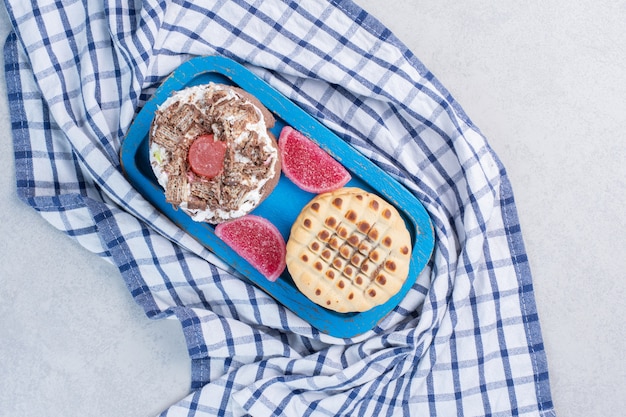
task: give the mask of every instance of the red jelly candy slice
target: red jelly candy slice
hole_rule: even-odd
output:
[[[222,172],[224,163],[224,157],[226,152],[227,146],[226,142],[220,141],[214,141],[214,137],[211,133],[197,137],[191,145],[189,149],[188,159],[191,169],[195,174],[206,177],[212,178],[218,175]]]
[[[259,216],[249,214],[229,222],[218,224],[215,228],[215,234],[269,280],[274,281],[279,277],[286,267],[285,257],[286,253],[286,244],[279,230],[268,220]]]
[[[337,161],[317,144],[300,132],[286,125],[282,130],[279,137],[279,148],[281,157],[283,174],[303,190],[314,193],[321,193],[335,190],[344,186],[351,178],[350,173]]]

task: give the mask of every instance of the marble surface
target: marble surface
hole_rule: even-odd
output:
[[[559,416],[614,416],[626,409],[626,363],[623,352],[626,338],[622,323],[626,315],[626,222],[624,214],[626,203],[626,47],[626,2],[602,0],[577,2],[558,0],[547,2],[467,2],[411,0],[388,2],[358,0],[359,4],[390,27],[443,83],[481,129],[505,165],[512,181],[533,275],[537,301],[549,365],[554,405]],[[71,241],[16,197],[12,138],[6,133],[0,140],[0,162],[4,172],[0,182],[0,416],[152,416],[186,394],[190,373],[182,332],[177,321],[149,321],[132,300],[115,268]],[[0,77],[0,131],[10,131],[4,77]],[[3,43],[11,27],[3,8],[0,13],[0,39]]]

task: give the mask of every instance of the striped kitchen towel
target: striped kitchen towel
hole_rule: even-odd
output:
[[[162,416],[349,416],[554,415],[544,348],[533,293],[533,287],[511,187],[501,162],[453,97],[424,66],[386,27],[351,1],[147,0],[140,2],[72,0],[4,0],[15,30],[5,44],[6,75],[13,131],[18,195],[52,224],[85,247],[117,266],[133,297],[151,319],[180,319],[193,365],[189,395],[162,412]],[[423,204],[433,221],[436,244],[431,260],[403,301],[373,329],[356,337],[342,339],[323,334],[245,280],[150,205],[127,181],[120,166],[119,150],[133,118],[168,74],[194,56],[220,55],[241,63],[289,98],[405,186]]]

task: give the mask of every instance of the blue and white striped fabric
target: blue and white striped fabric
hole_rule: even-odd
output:
[[[117,265],[133,297],[151,319],[172,317],[181,321],[193,367],[190,395],[163,412],[162,416],[347,416],[554,415],[547,368],[530,273],[511,189],[504,169],[480,133],[441,84],[387,28],[350,1],[188,1],[184,0],[104,1],[5,0],[15,30],[5,45],[6,73],[13,130],[18,194],[49,221],[85,247]],[[190,57],[216,54],[242,62],[402,183],[423,202],[434,223],[437,244],[431,261],[401,304],[373,330],[352,339],[337,339],[318,332],[257,288],[234,275],[210,253],[153,208],[125,181],[117,153],[134,116],[164,78]]]

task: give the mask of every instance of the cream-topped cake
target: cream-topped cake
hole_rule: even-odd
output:
[[[210,83],[186,88],[169,97],[157,110],[150,131],[150,162],[159,184],[164,188],[167,201],[191,216],[194,221],[216,224],[244,216],[253,210],[272,192],[280,177],[281,165],[276,140],[269,130],[276,123],[273,115],[253,96],[239,88],[221,84]]]

